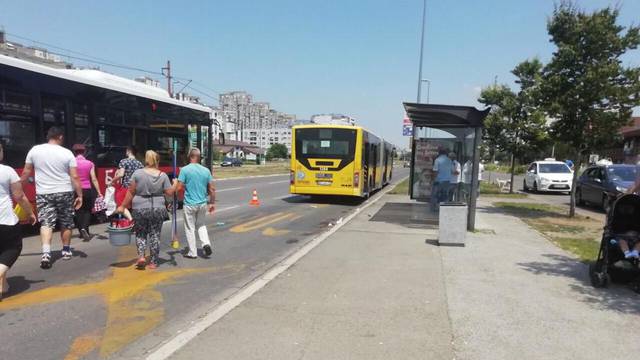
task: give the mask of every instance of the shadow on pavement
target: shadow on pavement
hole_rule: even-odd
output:
[[[401,203],[387,202],[380,208],[376,214],[369,219],[369,221],[378,222],[384,222],[403,226],[403,227],[420,229],[431,228],[437,228],[438,222],[438,213],[432,212],[428,203]]]
[[[7,278],[9,285],[9,292],[4,296],[11,296],[19,294],[26,291],[30,288],[32,284],[35,284],[45,282],[45,280],[31,280],[27,279],[23,276],[13,276]]]
[[[355,197],[340,196],[330,195],[314,195],[310,196],[300,195],[292,195],[282,199],[282,201],[293,204],[300,203],[318,204],[339,205],[343,205],[356,206],[362,204],[366,199]]]
[[[553,211],[549,211],[542,208],[536,209],[534,210],[526,208],[523,208],[516,206],[505,205],[500,207],[496,206],[481,206],[477,207],[477,213],[498,214],[504,215],[508,215],[520,217],[524,215],[528,218],[534,218],[553,217],[564,216]],[[506,198],[504,202],[510,202]]]
[[[578,283],[569,284],[570,289],[579,294],[578,300],[587,304],[598,310],[611,310],[622,313],[640,313],[640,300],[639,295],[633,292],[630,288],[623,284],[612,284],[607,288],[595,288],[591,286],[588,275],[588,269],[586,265],[568,256],[553,254],[543,254],[549,261],[543,261],[519,263],[517,265],[523,269],[537,275],[545,275],[566,277],[578,280]]]

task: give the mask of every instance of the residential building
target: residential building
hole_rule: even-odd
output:
[[[245,142],[238,141],[234,140],[227,140],[224,145],[216,145],[214,150],[222,152],[223,157],[232,158],[236,158],[248,160],[252,161],[257,160],[258,157],[264,155],[266,151],[258,147]]]
[[[291,149],[292,136],[291,127],[283,127],[279,128],[246,129],[244,129],[244,137],[250,144],[266,150],[274,144],[282,144],[286,146],[290,155]]]
[[[277,139],[280,143],[282,136],[282,131],[290,128],[296,118],[295,115],[279,112],[272,108],[268,102],[254,102],[252,95],[242,91],[234,91],[226,93],[220,95],[219,100],[220,122],[225,132],[226,139],[244,141],[265,149],[271,145],[269,139]],[[290,138],[288,142],[288,147],[290,147]]]
[[[630,163],[635,164],[640,162],[640,117],[632,117],[632,121],[629,125],[622,128],[621,131],[624,143],[623,148],[623,161],[626,163]]]
[[[0,30],[0,54],[33,62],[57,68],[66,69],[74,68],[72,64],[64,61],[60,55],[53,53],[44,48],[29,46],[25,46],[19,43],[7,40],[4,30]]]
[[[355,119],[351,117],[345,115],[339,114],[335,114],[322,114],[312,115],[310,119],[312,123],[318,124],[331,125],[355,125]]]

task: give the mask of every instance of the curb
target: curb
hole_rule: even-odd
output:
[[[168,358],[204,331],[252,296],[302,258],[334,233],[347,224],[356,216],[361,212],[379,200],[390,191],[394,189],[400,182],[404,181],[408,176],[397,181],[394,185],[382,190],[376,198],[369,200],[350,214],[340,223],[316,237],[249,283],[227,299],[206,311],[198,320],[194,322],[186,329],[180,332],[172,338],[164,342],[149,353],[146,358],[148,360],[163,360]]]

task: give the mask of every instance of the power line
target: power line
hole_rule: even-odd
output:
[[[63,51],[67,52],[67,53],[63,53],[46,50],[50,53],[68,58],[105,66],[140,72],[162,76],[166,76],[162,72],[150,70],[128,65],[120,64],[110,60],[94,56],[62,47],[33,39],[12,33],[5,32],[5,34],[13,37]],[[196,88],[193,84],[197,84],[201,87],[217,95],[221,93],[196,80],[174,76],[173,78],[177,80],[179,79],[187,82],[188,83],[179,82],[184,85],[183,90],[188,87],[193,90],[204,96],[218,101],[218,98]],[[79,55],[77,56],[69,55],[68,53]]]

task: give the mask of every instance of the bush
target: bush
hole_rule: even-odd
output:
[[[288,155],[288,150],[285,144],[273,144],[268,150],[266,154],[266,158],[267,160],[271,160],[277,158],[279,158],[286,159]]]

